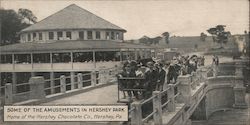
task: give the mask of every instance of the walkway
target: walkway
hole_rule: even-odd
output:
[[[117,84],[113,84],[111,85],[110,85],[103,87],[92,90],[79,94],[68,97],[66,97],[61,99],[55,100],[47,103],[39,104],[42,105],[56,105],[79,104],[116,104],[117,102]]]

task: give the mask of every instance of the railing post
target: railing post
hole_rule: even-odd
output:
[[[100,79],[100,83],[104,84],[107,83],[107,77],[108,73],[106,69],[100,69],[99,75]]]
[[[60,89],[61,93],[66,93],[66,79],[64,75],[63,75],[61,76],[60,77]]]
[[[161,95],[160,91],[155,91],[153,92],[153,96],[157,96],[154,98],[153,99],[153,109],[158,111],[154,114],[153,118],[154,120],[154,124],[157,125],[162,125],[162,114],[161,99]]]
[[[217,77],[218,73],[218,65],[214,64],[213,64],[212,68],[213,66],[213,77]]]
[[[197,85],[197,72],[192,72],[192,85],[193,89],[196,89]]]
[[[13,104],[13,97],[12,84],[11,83],[7,83],[5,86],[5,104],[8,105]]]
[[[175,100],[174,95],[175,97],[174,89],[174,85],[173,84],[169,84],[169,88],[170,87],[168,91],[167,90],[168,100],[170,100],[167,106],[167,110],[170,112],[174,112],[175,110]]]
[[[195,81],[194,78],[194,72],[192,72],[190,76],[191,81],[190,81],[189,85],[190,84],[192,90],[194,90],[196,87],[194,81]]]
[[[141,102],[137,101],[136,101],[131,104],[132,109],[134,107],[135,108],[131,113],[131,125],[142,125],[143,124],[142,121],[142,111],[141,106],[142,106]]]
[[[71,90],[75,89],[75,73],[74,72],[70,72],[70,76],[71,86]]]
[[[54,79],[55,75],[54,77],[54,72],[50,72],[50,84],[51,90],[51,94],[54,94],[55,92],[55,88],[54,90],[55,83]]]
[[[201,79],[202,81],[206,81],[207,77],[207,70],[203,68],[200,70],[201,74]],[[209,70],[209,69],[208,68],[208,70]]]
[[[191,84],[191,77],[190,75],[186,75],[184,76],[180,76],[178,77],[178,81],[180,82],[177,88],[178,88],[178,92],[181,94],[177,97],[177,102],[190,104],[191,98],[191,89],[192,91]]]
[[[45,82],[43,77],[35,76],[37,77],[31,77],[29,80],[31,94],[30,92],[30,98],[33,99],[44,99],[46,95],[45,96],[44,86]]]
[[[94,86],[92,87],[96,86],[96,71],[92,71],[91,74],[91,86]]]
[[[82,73],[78,73],[77,76],[78,85],[78,89],[81,89],[83,85],[83,82]]]

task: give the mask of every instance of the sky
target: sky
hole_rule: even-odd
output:
[[[150,0],[146,1],[140,0],[70,0],[24,0],[0,0],[1,4],[0,3],[1,8],[18,10],[20,8],[25,8],[31,10],[38,19],[39,21],[71,4],[75,4],[123,28],[127,30],[125,34],[125,39],[138,39],[145,35],[151,37],[156,37],[167,31],[172,35],[181,36],[199,36],[201,32],[208,34],[206,30],[217,25],[226,25],[226,31],[229,31],[233,34],[242,34],[245,30],[249,31],[249,0]]]

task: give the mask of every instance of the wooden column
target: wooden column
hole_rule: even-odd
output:
[[[141,102],[137,101],[136,101],[132,103],[131,106],[132,108],[136,108],[134,109],[136,110],[132,111],[131,116],[131,125],[143,125],[142,120],[142,111],[141,106],[142,108]]]
[[[32,70],[34,66],[33,65],[33,53],[30,54],[31,58],[31,62]]]
[[[161,100],[161,96],[160,91],[155,91],[153,92],[153,96],[157,96],[154,98],[153,99],[153,110],[157,110],[158,111],[154,114],[153,118],[154,120],[154,124],[157,125],[162,125],[162,113]]]
[[[53,56],[51,51],[50,53],[50,61],[51,69],[53,69]]]
[[[73,52],[70,52],[71,60],[71,67],[73,70]]]
[[[12,87],[11,83],[7,83],[5,86],[5,104],[7,105],[11,105],[13,102],[13,94]]]
[[[66,79],[64,75],[63,75],[61,76],[60,77],[60,83],[61,87],[60,88],[61,93],[66,93]]]
[[[12,59],[13,71],[15,68],[15,58],[13,53],[12,55]]]
[[[70,72],[71,85],[71,89],[72,91],[75,87],[75,78],[74,80],[75,76],[74,72]]]
[[[30,99],[44,99],[46,95],[45,96],[44,86],[45,82],[43,77],[32,77],[29,79],[30,87],[30,91],[31,91],[30,95]]]
[[[96,69],[96,60],[95,55],[95,51],[93,49],[92,53],[93,51],[93,57],[94,69]]]

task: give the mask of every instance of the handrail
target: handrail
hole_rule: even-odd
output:
[[[169,99],[168,101],[163,104],[162,104],[161,108],[165,107],[170,101]]]
[[[174,95],[174,98],[178,97],[180,95],[179,91],[178,93]]]
[[[152,99],[156,97],[156,95],[154,95],[149,98],[145,100],[141,103],[142,105],[149,102],[149,101],[154,100]]]
[[[156,110],[153,111],[153,112],[148,115],[148,116],[143,119],[142,120],[143,123],[149,119],[151,117],[158,111]]]
[[[19,86],[30,85],[30,83],[20,83],[22,84],[17,84],[14,86],[18,87]]]
[[[90,79],[86,80],[82,80],[83,83],[88,82],[90,82],[92,80]]]
[[[90,73],[84,73],[86,74],[82,74],[82,76],[87,76],[92,74]]]
[[[14,96],[18,96],[27,94],[31,93],[31,91],[28,91],[24,92],[13,94]]]
[[[123,77],[119,78],[119,80],[144,80],[146,78],[142,77]]]
[[[135,110],[135,107],[133,107],[129,109],[131,110],[127,111],[130,113]]]
[[[170,88],[171,87],[167,87],[166,89],[161,92],[161,94],[165,94]]]

